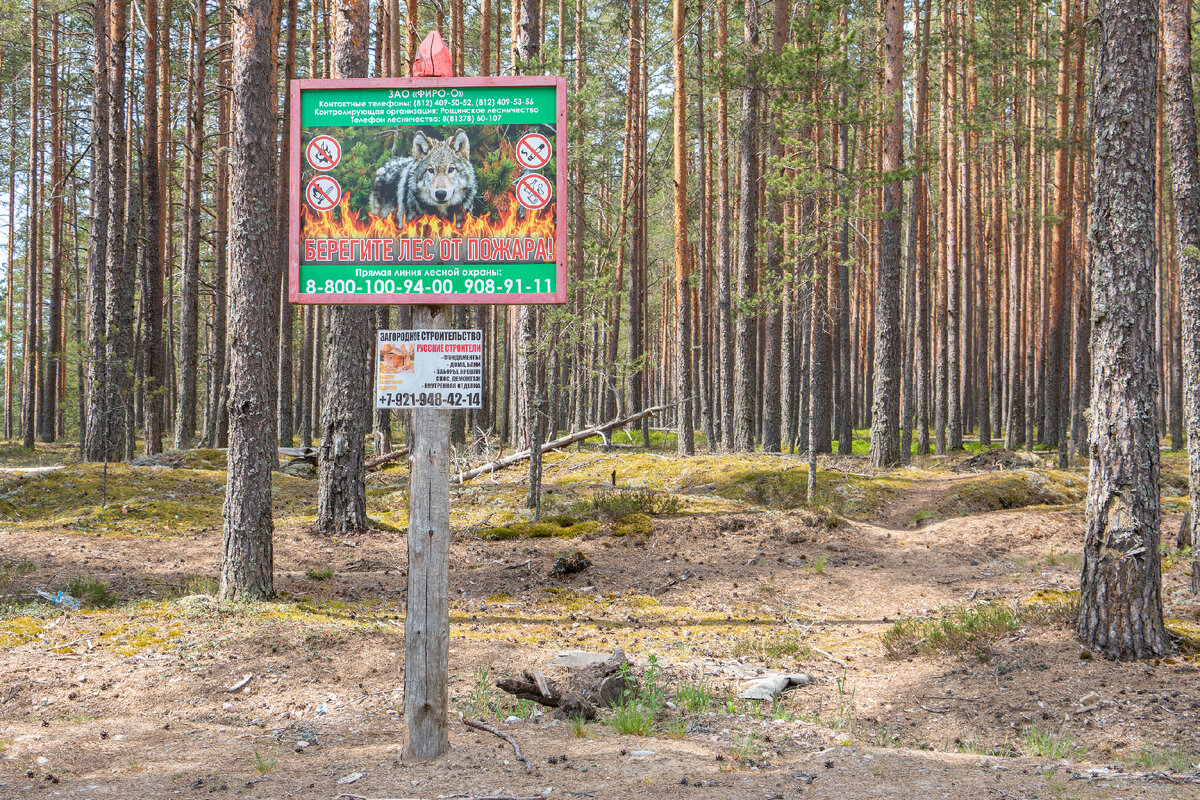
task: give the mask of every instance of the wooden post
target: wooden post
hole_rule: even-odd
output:
[[[448,750],[448,697],[449,577],[448,573],[450,536],[449,507],[449,454],[450,410],[415,409],[412,413],[412,428],[408,546],[408,587],[405,632],[404,699],[405,731],[403,753],[405,759],[430,761]],[[446,329],[449,315],[446,306],[419,306],[414,308],[413,329]]]
[[[408,584],[405,632],[404,730],[403,758],[416,761],[433,760],[448,750],[449,553],[450,539],[449,502],[450,436],[450,410],[413,409],[412,426],[408,547]],[[432,31],[418,50],[413,73],[419,76],[441,76],[451,74],[449,54],[438,32]],[[449,327],[449,309],[444,306],[414,306],[413,329],[443,329]]]

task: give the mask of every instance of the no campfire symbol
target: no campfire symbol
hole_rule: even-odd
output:
[[[320,135],[311,140],[305,150],[306,161],[315,169],[324,171],[334,168],[340,162],[341,154],[341,146],[337,140],[327,135]]]
[[[326,175],[319,175],[308,182],[305,191],[305,199],[310,207],[319,212],[327,212],[333,209],[341,199],[341,186],[335,179]]]
[[[553,188],[549,180],[540,174],[532,173],[524,176],[517,182],[515,192],[519,203],[528,210],[533,211],[543,208],[550,202],[553,192]]]

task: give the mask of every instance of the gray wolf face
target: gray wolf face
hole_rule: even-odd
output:
[[[466,133],[460,128],[452,138],[444,141],[433,141],[418,131],[413,141],[411,155],[417,162],[414,167],[415,188],[421,201],[429,205],[436,205],[444,215],[446,206],[461,205],[469,189],[473,189],[473,174],[471,180],[467,180],[467,173],[472,172],[470,162],[470,144]]]
[[[466,131],[459,129],[447,140],[433,140],[421,131],[415,134],[409,156],[389,159],[377,172],[371,189],[370,206],[372,213],[382,217],[394,213],[404,221],[431,215],[454,221],[464,220],[467,213],[473,213],[476,197],[476,175],[470,161],[470,141]]]

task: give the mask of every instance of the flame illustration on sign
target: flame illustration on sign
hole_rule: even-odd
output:
[[[520,237],[555,237],[556,229],[553,205],[538,211],[525,211],[524,216],[519,215],[520,206],[514,203],[494,221],[490,216],[477,217],[468,215],[460,226],[453,221],[429,215],[399,225],[391,215],[381,218],[367,211],[357,212],[349,208],[348,191],[335,208],[326,212],[317,212],[307,207],[301,208],[302,234],[305,239],[453,239],[478,239]]]

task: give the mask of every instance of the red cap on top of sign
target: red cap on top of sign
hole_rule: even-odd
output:
[[[440,33],[435,29],[429,33],[418,47],[413,67],[413,77],[444,77],[451,76],[453,72],[451,56]]]

